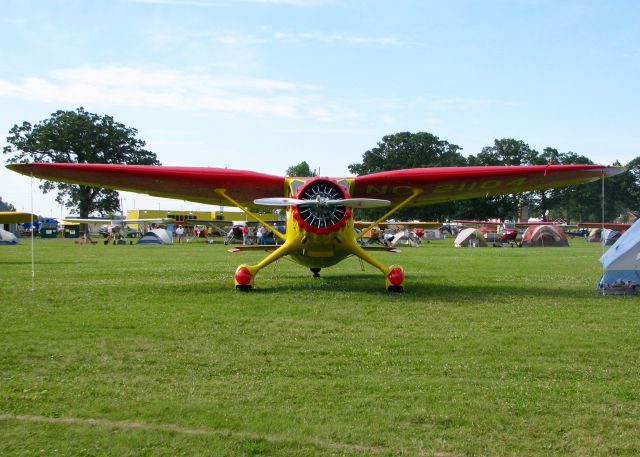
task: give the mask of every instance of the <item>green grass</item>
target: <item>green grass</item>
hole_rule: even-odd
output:
[[[285,259],[259,273],[254,292],[241,293],[232,289],[232,276],[237,264],[256,262],[263,253],[228,254],[223,245],[125,246],[79,246],[68,240],[36,240],[36,290],[31,290],[30,241],[18,246],[0,248],[0,456],[191,456],[280,455],[587,456],[640,455],[640,298],[596,295],[594,286],[601,273],[599,246],[572,239],[570,248],[516,248],[454,249],[449,240],[403,250],[402,254],[378,253],[383,262],[403,264],[407,278],[405,294],[386,294],[382,274],[352,258],[326,271],[317,280],[305,269]]]

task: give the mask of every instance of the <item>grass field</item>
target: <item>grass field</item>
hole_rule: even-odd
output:
[[[407,275],[406,293],[386,294],[382,275],[367,265],[363,272],[357,259],[349,259],[314,279],[306,269],[285,260],[259,273],[254,292],[242,293],[232,290],[232,276],[237,264],[259,260],[261,253],[228,254],[224,246],[200,244],[165,246],[80,246],[69,240],[36,240],[36,289],[31,291],[30,241],[21,245],[0,247],[0,456],[296,456],[321,455],[532,456],[640,456],[640,297],[598,297],[593,288],[600,274],[601,247],[572,239],[570,248],[514,248],[454,249],[450,240],[378,255],[386,263],[401,263]]]

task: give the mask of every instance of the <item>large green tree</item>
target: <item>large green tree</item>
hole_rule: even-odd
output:
[[[470,155],[467,160],[469,165],[482,166],[497,166],[510,165],[514,166],[536,164],[540,161],[539,154],[524,141],[511,138],[495,139],[493,146],[484,146],[478,155]],[[483,219],[490,218],[514,219],[518,214],[521,205],[529,205],[531,199],[529,194],[521,193],[520,194],[502,195],[485,198],[473,199],[460,204],[460,210],[466,214],[463,218]]]
[[[115,121],[112,116],[89,113],[81,107],[73,111],[56,111],[50,118],[33,125],[28,122],[13,126],[7,138],[8,145],[3,149],[4,154],[11,154],[7,162],[50,162],[155,165],[159,164],[155,153],[144,149],[146,143],[137,137],[137,130]],[[119,200],[117,191],[100,188],[45,181],[39,187],[46,193],[57,189],[56,201],[70,209],[79,213],[80,217],[87,217],[93,213],[105,215],[115,212],[119,209]]]
[[[286,170],[286,175],[294,177],[312,177],[316,176],[316,172],[311,170],[309,164],[305,161],[303,161],[298,164],[290,167]]]
[[[348,166],[350,172],[359,175],[398,169],[417,168],[425,168],[441,166],[466,166],[466,160],[460,153],[461,148],[428,132],[400,132],[395,134],[384,136],[377,146],[365,152],[361,163],[355,163]],[[453,216],[456,212],[457,201],[449,203],[415,208],[403,209],[393,216],[402,219],[443,220]],[[363,211],[373,217],[382,212],[376,210]]]
[[[461,148],[444,140],[440,140],[437,136],[427,132],[412,133],[408,132],[401,132],[393,135],[384,136],[377,146],[364,153],[362,163],[355,163],[348,166],[350,172],[358,175],[362,175],[376,172],[407,168],[415,168],[441,166],[461,166],[466,164],[465,158],[459,152]]]
[[[2,197],[0,197],[0,211],[16,211],[16,210],[15,206],[8,202],[4,202],[2,199]]]

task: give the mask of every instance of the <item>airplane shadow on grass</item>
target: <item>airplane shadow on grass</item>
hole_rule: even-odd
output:
[[[456,303],[486,301],[503,301],[509,297],[565,298],[593,297],[595,289],[588,288],[574,289],[565,289],[549,286],[534,287],[526,285],[487,284],[483,285],[448,282],[430,282],[426,280],[413,282],[407,281],[405,291],[400,293],[387,292],[384,288],[384,282],[379,274],[355,274],[348,277],[327,275],[318,278],[311,278],[302,281],[299,276],[286,276],[279,278],[262,277],[253,290],[246,292],[236,291],[237,294],[280,295],[286,296],[287,292],[302,291],[317,293],[327,292],[352,293],[359,293],[369,296],[376,296],[381,298],[394,297],[413,299],[417,297],[426,299]],[[210,294],[213,289],[219,289],[219,284],[207,283],[186,283],[177,287],[173,285],[165,287],[175,293],[184,294]],[[233,285],[229,285],[229,290],[233,289]]]

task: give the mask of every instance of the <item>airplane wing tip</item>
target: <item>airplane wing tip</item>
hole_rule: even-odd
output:
[[[623,173],[629,169],[627,167],[609,166],[601,166],[600,170],[603,176],[597,176],[590,179],[590,182],[596,181],[602,178],[608,178],[616,176]]]
[[[10,170],[24,175],[28,175],[35,172],[37,170],[37,166],[42,164],[36,163],[10,163],[5,165],[6,168]]]
[[[10,169],[10,170],[19,172],[20,168],[24,168],[24,165],[26,164],[13,163],[9,163],[11,164],[5,164],[6,168]]]
[[[609,176],[613,176],[624,173],[628,170],[628,168],[623,166],[624,167],[608,167],[606,168],[608,177]]]

